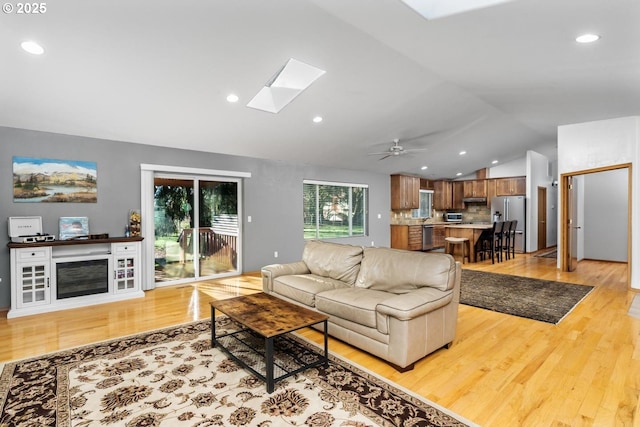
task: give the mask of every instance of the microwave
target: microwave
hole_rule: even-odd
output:
[[[446,213],[445,214],[445,221],[448,222],[462,222],[462,213],[458,213],[448,212]]]

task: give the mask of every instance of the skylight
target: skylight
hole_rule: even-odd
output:
[[[401,0],[408,6],[427,19],[431,20],[486,7],[508,2],[514,0]]]
[[[326,72],[320,69],[291,58],[274,77],[272,77],[258,93],[247,105],[249,107],[273,113],[277,113],[287,105],[316,80]]]

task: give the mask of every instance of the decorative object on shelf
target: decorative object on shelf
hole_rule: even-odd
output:
[[[141,216],[139,210],[129,210],[129,222],[128,227],[129,235],[135,237],[141,235]]]
[[[56,236],[42,232],[42,217],[38,216],[31,217],[8,217],[8,233],[12,243],[30,243],[54,241]]]
[[[59,240],[65,240],[83,238],[88,238],[89,232],[89,221],[88,217],[61,217],[59,220]]]
[[[87,203],[97,203],[97,166],[95,162],[22,157],[13,157],[13,184],[14,202],[64,202]]]

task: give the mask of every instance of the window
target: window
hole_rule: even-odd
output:
[[[431,190],[420,190],[419,197],[419,209],[412,209],[412,218],[431,218],[432,209],[433,191]]]
[[[304,239],[318,239],[337,238],[357,236],[364,236],[368,234],[368,186],[363,185],[312,181],[304,180],[303,185],[304,213]]]

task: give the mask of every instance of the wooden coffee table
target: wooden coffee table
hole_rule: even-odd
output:
[[[272,394],[276,382],[314,366],[328,363],[328,349],[327,322],[328,316],[264,293],[257,293],[249,295],[211,302],[211,347],[217,345],[238,363],[266,382],[267,392]],[[322,322],[324,326],[324,355],[319,354],[286,337],[286,334]],[[221,335],[216,335],[215,313],[216,309],[240,325],[238,329]]]

